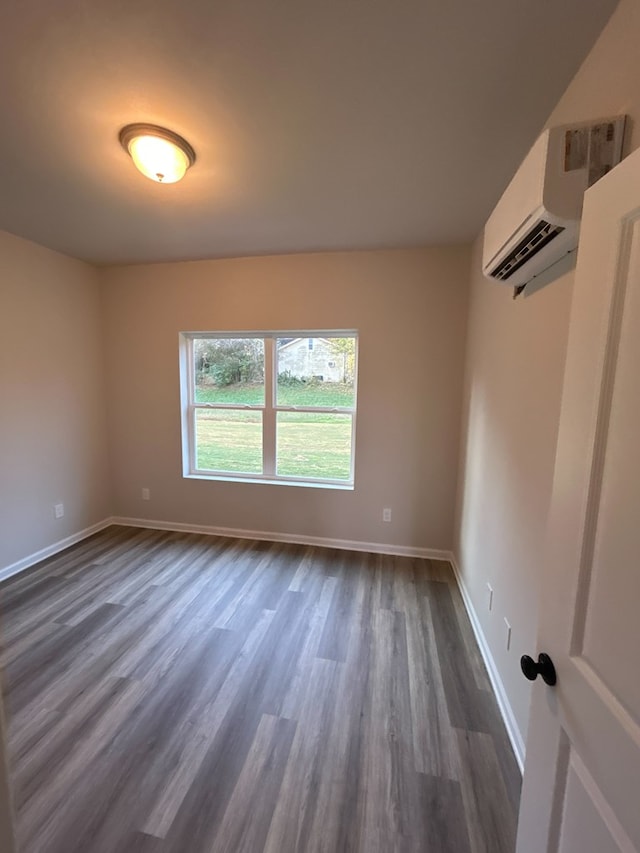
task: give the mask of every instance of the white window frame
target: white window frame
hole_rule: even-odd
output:
[[[350,490],[354,489],[358,369],[358,347],[359,339],[357,330],[288,330],[284,331],[249,331],[181,332],[179,336],[180,360],[180,386],[182,425],[182,451],[183,477],[188,478],[241,482],[278,484]],[[355,339],[354,390],[354,405],[350,407],[292,406],[277,405],[277,355],[276,338],[341,338],[350,337]],[[281,412],[326,413],[347,414],[351,416],[351,455],[349,480],[311,478],[277,474],[277,414]],[[265,362],[264,367],[264,404],[198,403],[195,399],[195,384],[194,341],[201,339],[238,339],[242,338],[260,339],[264,341]],[[261,474],[209,470],[196,468],[196,413],[198,409],[254,410],[262,413],[262,443],[263,469]]]

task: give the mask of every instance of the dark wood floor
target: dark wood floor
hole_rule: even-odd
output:
[[[306,547],[112,527],[0,587],[9,740],[21,853],[250,853],[427,851],[436,853],[513,853],[520,778],[450,568],[447,563]]]

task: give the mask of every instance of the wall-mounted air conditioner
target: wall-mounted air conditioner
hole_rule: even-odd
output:
[[[584,191],[621,160],[625,116],[548,129],[537,140],[504,193],[484,227],[483,274],[492,280],[519,288],[532,281],[577,247]]]

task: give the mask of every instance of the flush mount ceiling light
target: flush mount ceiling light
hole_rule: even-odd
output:
[[[118,137],[123,147],[132,158],[135,165],[142,174],[154,181],[164,183],[173,183],[181,180],[189,167],[193,165],[196,159],[195,151],[185,139],[172,131],[152,124],[138,123],[123,127]]]

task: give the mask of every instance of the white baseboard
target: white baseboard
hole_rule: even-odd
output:
[[[41,561],[50,557],[102,530],[114,523],[112,518],[107,518],[93,525],[54,543],[12,564],[0,569],[0,582],[27,569]]]
[[[267,531],[260,531],[220,527],[125,517],[114,517],[110,522],[119,525],[180,532],[187,532],[236,538],[309,545],[346,550],[370,552],[396,556],[405,556],[450,561],[450,552],[446,550],[421,548],[391,544],[337,539]]]
[[[450,552],[449,556],[460,592],[488,673],[491,684],[521,773],[523,772],[525,757],[525,743],[517,723],[502,680],[468,592],[464,583],[461,572],[454,554]]]

